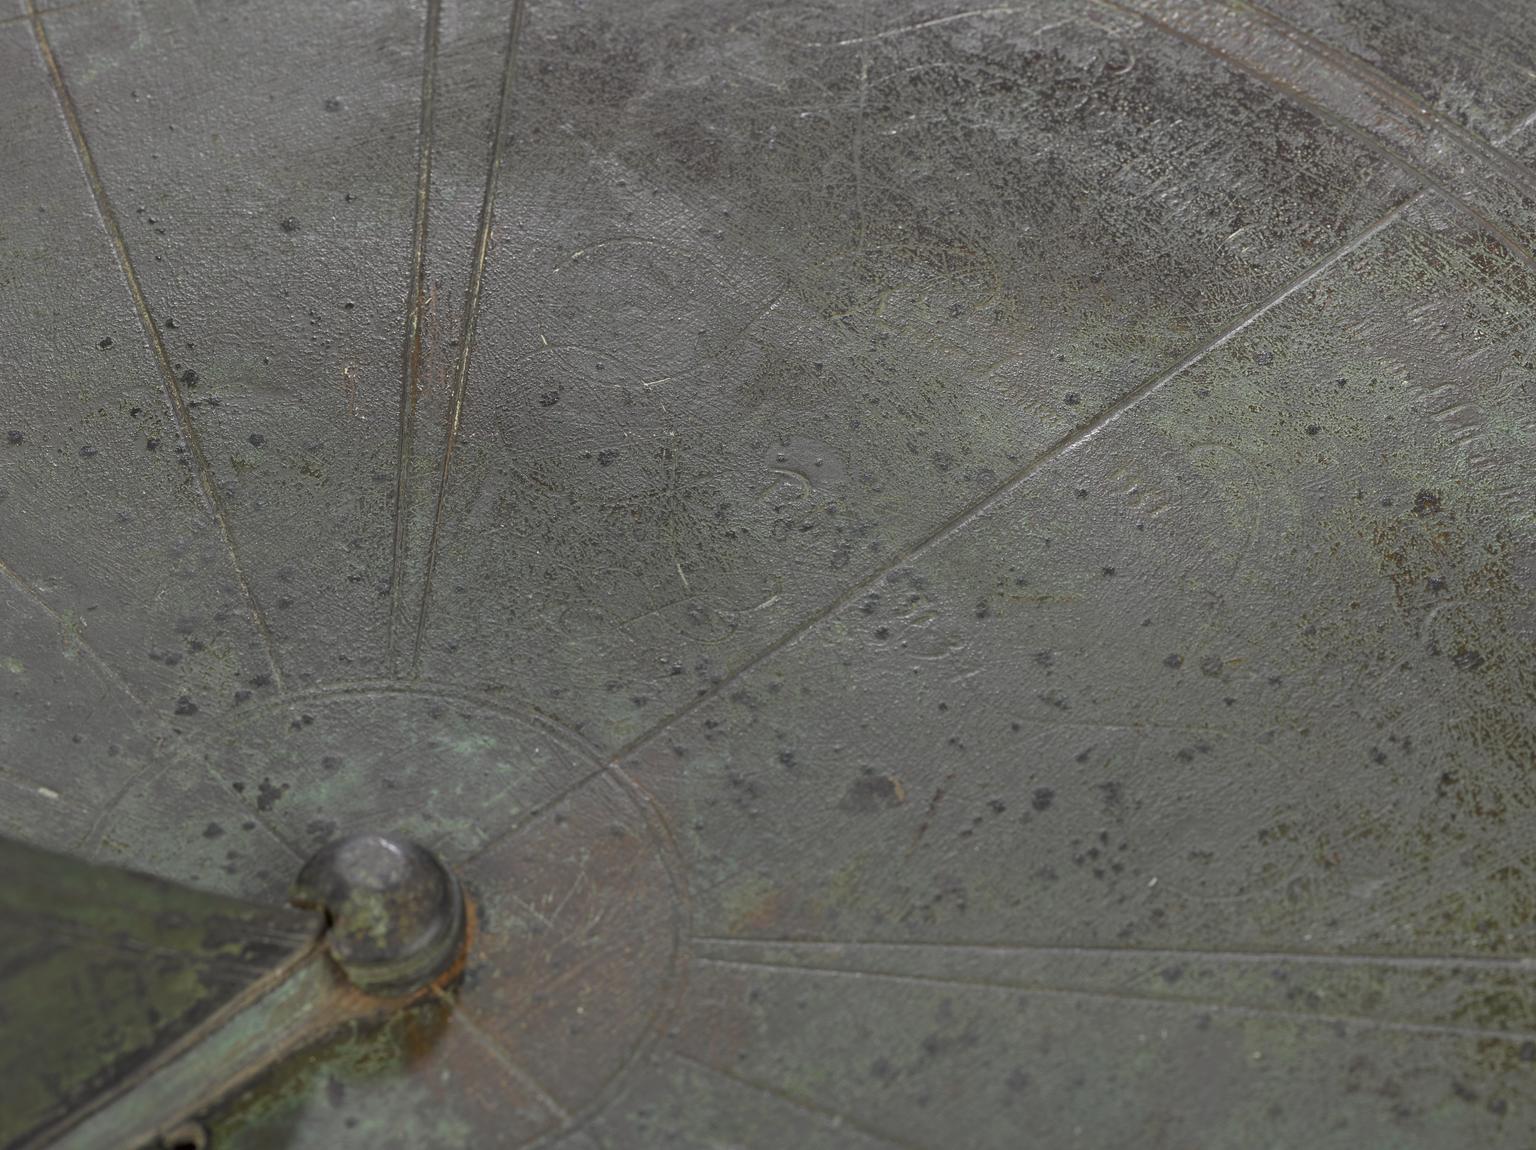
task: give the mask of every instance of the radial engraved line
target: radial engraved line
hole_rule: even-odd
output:
[[[90,825],[75,842],[73,852],[87,858],[96,858],[103,843],[99,833],[125,798],[139,783],[168,769],[166,764],[151,761],[125,779],[108,799],[100,805]],[[157,755],[163,742],[163,737],[161,743],[156,746]]]
[[[50,44],[36,0],[27,0],[28,13],[35,39],[49,75],[102,221],[111,241],[137,313],[160,368],[165,393],[181,437],[193,459],[202,494],[216,524],[249,613],[265,649],[275,686],[281,691],[284,685],[282,670],[267,622],[259,607],[237,551],[231,528],[207,459],[189,415],[179,383],[128,252],[125,239],[84,133],[76,106]]]
[[[539,1103],[553,1114],[562,1127],[569,1127],[573,1120],[571,1115],[534,1076],[512,1057],[502,1042],[492,1035],[451,995],[440,986],[435,986],[432,991],[435,997],[450,1010],[476,1042],[498,1065],[536,1097]]]
[[[666,1052],[670,1057],[774,1098],[832,1124],[844,1125],[866,1136],[902,1150],[926,1150],[920,1146],[871,1127],[847,1113],[794,1095],[780,1088],[757,1081],[669,1047]]]
[[[461,871],[467,868],[488,852],[518,834],[540,816],[566,800],[589,783],[613,770],[613,766],[605,764],[584,773],[549,797],[519,813],[508,827],[493,836],[474,850],[457,865]]]
[[[833,600],[809,614],[688,701],[622,745],[612,756],[617,760],[631,755],[676,723],[715,698],[747,672],[859,598],[895,570],[911,562],[958,533],[1039,473],[1046,465],[1082,447],[1145,400],[1334,267],[1395,222],[1425,194],[1421,191],[1406,198],[1383,216],[1296,277],[1167,370],[1153,376],[1121,396],[1084,423],[1076,425],[1005,478],[1001,484],[961,508],[919,539],[900,548],[888,562],[858,581]]]
[[[63,630],[73,634],[75,644],[115,687],[134,703],[147,710],[148,704],[137,695],[130,685],[83,637],[73,630],[68,620],[58,613],[42,596],[39,591],[24,579],[5,562],[0,559],[0,573],[15,586],[22,595],[35,605]]]
[[[504,67],[476,240],[473,252],[470,280],[466,292],[463,324],[447,426],[415,636],[412,664],[412,676],[419,672],[432,583],[437,560],[440,533],[452,460],[461,418],[485,265],[494,218],[495,196],[504,153],[505,126],[511,98],[525,0],[513,0]]]
[[[419,386],[421,363],[421,313],[425,275],[425,260],[430,200],[431,161],[433,148],[435,76],[440,39],[441,0],[428,0],[426,19],[418,144],[419,150],[410,282],[408,289],[402,361],[390,591],[386,632],[386,665],[391,676],[397,674],[396,625],[401,603],[401,585],[404,565],[408,503],[408,470],[411,456],[415,406]]]
[[[864,951],[890,953],[940,951],[958,954],[1004,955],[1009,954],[1091,958],[1116,957],[1263,965],[1287,962],[1309,965],[1346,966],[1380,966],[1410,969],[1468,968],[1536,974],[1536,959],[1520,957],[1399,955],[1300,951],[1221,950],[1129,946],[929,941],[829,940],[761,938],[746,936],[693,936],[692,942],[726,951],[736,948],[799,950],[808,954]]]
[[[716,958],[700,955],[695,960],[701,963],[733,968],[787,972],[820,977],[866,979],[931,986],[962,987],[1046,997],[1074,998],[1210,1010],[1244,1017],[1312,1020],[1330,1024],[1341,1023],[1369,1029],[1447,1037],[1508,1042],[1536,1040],[1536,1031],[1506,1030],[1448,1024],[1406,1022],[1319,1011],[1259,1007],[1210,999],[1151,994],[1126,990],[1091,989],[1021,981],[1016,983],[989,979],[945,976],[821,966],[811,964]]]

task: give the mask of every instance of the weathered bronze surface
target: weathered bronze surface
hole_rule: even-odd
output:
[[[159,879],[85,864],[75,859],[0,839],[0,1137],[0,1146],[45,1144],[48,1130],[65,1130],[137,1087],[161,1062],[288,977],[314,950],[322,925],[319,915],[281,907],[265,908],[178,887]]]
[[[305,858],[350,833],[418,840],[450,865],[475,911],[462,978],[377,1022],[354,1021],[208,1118],[215,1147],[437,1147],[1529,1147],[1536,1139],[1536,311],[1536,5],[1426,0],[784,0],[227,0],[20,2],[0,28],[0,834],[276,906]]]
[[[463,972],[466,906],[456,879],[421,846],[376,835],[354,835],[329,843],[302,868],[289,894],[301,910],[263,907],[0,839],[0,1022],[6,1039],[0,1066],[6,1091],[0,1111],[0,1147],[112,1150],[155,1143],[171,1150],[199,1150],[208,1137],[199,1120],[278,1064],[351,1024],[377,1023],[428,995],[445,995]]]

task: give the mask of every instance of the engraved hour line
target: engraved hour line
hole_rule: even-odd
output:
[[[270,630],[258,604],[237,551],[230,524],[199,437],[193,425],[167,351],[145,297],[114,210],[85,137],[76,106],[50,42],[36,0],[26,0],[32,30],[99,213],[112,244],[139,319],[149,341],[162,375],[165,394],[181,437],[193,459],[203,498],[211,513],[228,555],[239,587],[270,664],[273,681],[280,693],[284,688],[284,678]]]
[[[103,843],[102,830],[124,799],[143,781],[168,769],[167,763],[157,763],[152,756],[149,761],[122,783],[115,793],[101,805],[90,826],[78,839],[74,849],[83,856],[95,859],[99,856]],[[163,743],[163,739],[156,746],[157,757]]]
[[[406,303],[406,317],[402,358],[389,611],[386,629],[386,665],[391,675],[397,674],[396,626],[401,606],[401,587],[404,569],[408,494],[408,479],[416,399],[421,373],[421,315],[426,277],[425,258],[428,227],[434,124],[434,99],[440,35],[441,0],[428,0],[426,19],[418,137],[418,165],[410,280]]]
[[[760,951],[798,951],[809,955],[859,953],[902,955],[929,952],[1020,957],[1115,958],[1267,965],[1283,963],[1337,967],[1359,966],[1433,970],[1474,969],[1518,973],[1536,973],[1536,958],[1477,956],[1430,956],[1348,953],[1300,950],[1282,951],[1213,950],[1190,948],[1159,948],[1124,945],[1088,945],[914,941],[790,939],[694,935],[693,943],[728,953],[733,949],[756,949]]]
[[[115,687],[139,707],[148,710],[148,704],[138,696],[131,686],[84,638],[74,627],[45,600],[39,591],[23,578],[3,560],[0,560],[0,574],[13,584],[19,593],[46,615],[64,632],[72,637],[73,642],[108,680]]]
[[[479,1046],[505,1071],[536,1098],[541,1105],[553,1114],[562,1127],[570,1127],[574,1118],[543,1086],[536,1078],[514,1059],[503,1043],[485,1029],[483,1025],[464,1005],[440,986],[433,986],[433,995],[452,1012]]]
[[[521,812],[510,826],[490,838],[456,865],[463,871],[484,855],[520,833],[537,818],[569,798],[578,791],[602,775],[616,771],[616,764],[605,764],[583,774],[551,796]]]
[[[1536,257],[1509,232],[1435,176],[1398,150],[1387,145],[1357,123],[1333,111],[1309,95],[1305,90],[1266,71],[1246,58],[1224,48],[1219,44],[1176,26],[1121,0],[1095,0],[1101,4],[1125,15],[1135,17],[1227,64],[1232,70],[1250,76],[1289,98],[1324,122],[1331,124],[1386,161],[1409,175],[1423,187],[1435,191],[1450,205],[1464,213],[1530,271],[1536,272]]]
[[[494,219],[496,192],[505,149],[506,122],[511,100],[525,0],[513,0],[504,67],[469,282],[466,292],[462,333],[449,412],[417,621],[412,661],[412,676],[419,674],[420,665],[451,465],[461,419],[484,271]]]
[[[1014,983],[991,979],[915,974],[739,959],[725,959],[696,954],[695,962],[728,968],[778,972],[836,979],[841,978],[946,987],[960,987],[1050,998],[1069,998],[1111,1002],[1126,1002],[1190,1010],[1202,1010],[1248,1018],[1302,1020],[1419,1035],[1510,1042],[1536,1040],[1536,1031],[1504,1030],[1459,1025],[1397,1021],[1356,1015],[1246,1005],[1217,1000],[1151,994],[1126,990],[1098,990],[1024,982]]]
[[[846,1112],[800,1097],[785,1090],[747,1077],[741,1074],[669,1047],[665,1053],[680,1062],[693,1066],[774,1098],[781,1102],[806,1112],[830,1124],[845,1126],[867,1137],[902,1150],[927,1150],[918,1144],[899,1139],[868,1125]]]
[[[855,583],[842,594],[798,622],[690,700],[621,746],[612,756],[618,761],[634,754],[679,721],[713,699],[751,669],[783,649],[840,610],[846,609],[892,572],[913,561],[966,528],[1056,460],[1084,446],[1142,402],[1241,333],[1287,299],[1301,291],[1400,219],[1404,212],[1428,193],[1421,190],[1407,197],[1379,219],[1258,304],[1244,316],[1201,345],[1170,369],[1152,376],[1083,423],[1072,428],[1007,477],[1002,484],[961,508],[924,536],[900,549],[890,561]]]

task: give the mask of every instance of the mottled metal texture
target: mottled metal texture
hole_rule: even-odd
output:
[[[453,865],[481,916],[461,985],[291,1065],[214,1121],[219,1147],[1237,1147],[1528,1147],[1536,1138],[1536,969],[1532,969],[1536,738],[1535,7],[1428,0],[1022,0],[988,7],[940,0],[462,0],[224,3],[107,0],[18,13],[0,26],[0,338],[0,833],[275,902],[303,858],[341,834],[374,830],[419,839]]]
[[[95,1106],[72,1113],[60,1129],[23,1144],[23,1150],[120,1150],[142,1147],[154,1150],[205,1150],[209,1139],[201,1118],[225,1101],[239,1095],[271,1070],[287,1065],[295,1055],[351,1025],[380,1023],[402,1007],[402,1000],[385,1000],[360,993],[323,948],[313,946],[303,958],[264,983],[259,993],[247,995],[199,1029],[146,1072],[103,1093]],[[68,1043],[71,1032],[60,1029],[57,1040]]]
[[[271,909],[179,887],[152,877],[88,865],[78,860],[0,839],[0,1147],[29,1145],[47,1129],[68,1126],[142,1079],[218,1017],[284,978],[315,946],[321,916],[281,907]]]

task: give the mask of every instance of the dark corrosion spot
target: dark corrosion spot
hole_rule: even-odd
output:
[[[268,778],[264,778],[258,786],[257,805],[258,811],[269,812],[289,789],[289,784],[276,785]]]
[[[1459,670],[1470,671],[1475,671],[1482,667],[1486,661],[1482,653],[1473,649],[1461,648],[1452,658],[1452,662]]]
[[[899,783],[890,777],[869,775],[857,778],[851,783],[845,795],[839,804],[839,809],[856,814],[868,814],[900,805],[904,800],[904,793]]]

